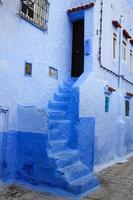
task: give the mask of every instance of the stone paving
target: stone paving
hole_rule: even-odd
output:
[[[88,197],[84,197],[83,200],[133,200],[133,158],[130,158],[127,163],[122,164],[118,164],[112,167],[110,167],[104,170],[97,174],[101,181],[101,186],[99,190]],[[53,195],[49,193],[44,193],[34,192],[24,188],[13,185],[12,185],[8,187],[4,186],[0,186],[0,200],[67,200],[67,198],[65,198]]]

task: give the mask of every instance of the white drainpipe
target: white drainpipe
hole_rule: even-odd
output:
[[[0,177],[2,180],[3,174],[3,168],[2,170],[3,166],[3,162],[5,158],[6,150],[6,137],[5,132],[7,131],[8,127],[8,117],[9,109],[6,107],[0,106],[0,136],[1,140],[0,144],[1,142],[0,147],[1,151],[0,152]]]

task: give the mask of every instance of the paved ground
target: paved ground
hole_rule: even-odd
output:
[[[112,167],[106,169],[99,173],[98,175],[101,181],[101,186],[100,190],[92,194],[91,196],[83,198],[83,200],[133,200],[133,158],[130,158],[128,162],[124,164],[118,164]],[[48,193],[41,193],[33,192],[29,190],[12,185],[8,187],[2,186],[0,186],[0,200],[68,200],[65,198],[59,197],[52,195]]]

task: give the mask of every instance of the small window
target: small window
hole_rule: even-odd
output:
[[[116,59],[117,55],[117,36],[114,32],[113,34],[113,59]]]
[[[23,0],[22,3],[21,7],[21,11],[26,17],[27,15],[27,18],[33,19],[34,17],[34,2],[31,0],[32,1],[27,1]]]
[[[21,0],[20,11],[20,15],[28,20],[38,27],[42,29],[47,29],[48,15],[48,10],[49,4],[47,0]]]
[[[123,40],[122,45],[122,57],[123,61],[126,61],[126,44]]]
[[[53,67],[50,67],[49,65],[49,70],[48,74],[49,72],[49,77],[53,78],[54,79],[58,79],[58,70]]]
[[[130,70],[129,68],[130,72],[133,72],[133,53],[131,49],[130,52],[130,62],[129,66],[130,64]]]
[[[110,99],[107,95],[105,98],[105,112],[109,112],[109,107]]]
[[[129,100],[125,100],[125,116],[129,116],[130,114],[130,104]]]
[[[32,64],[30,63],[25,63],[25,75],[27,76],[31,76],[32,74]]]

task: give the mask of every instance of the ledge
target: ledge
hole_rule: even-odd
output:
[[[68,10],[67,12],[69,13],[67,14],[72,13],[78,11],[84,10],[94,7],[95,4],[94,3],[90,3],[88,4],[82,5]]]
[[[115,28],[122,28],[122,26],[117,20],[113,20],[112,23]]]
[[[133,97],[133,93],[128,92],[127,91],[126,96],[131,97]]]
[[[106,85],[104,89],[104,93],[109,95],[113,93],[111,92],[115,92],[117,90],[112,87],[108,85]]]
[[[131,39],[130,42],[133,46],[133,39]]]
[[[127,39],[131,39],[132,38],[126,29],[123,29],[123,36]]]

